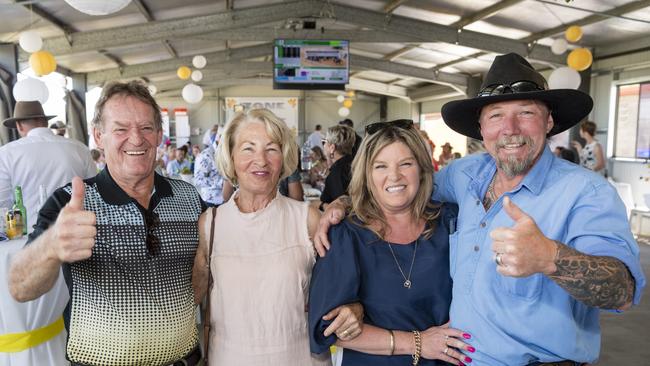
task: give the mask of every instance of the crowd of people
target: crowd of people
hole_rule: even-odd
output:
[[[199,146],[166,146],[158,104],[141,82],[106,84],[94,111],[93,137],[101,153],[93,162],[86,147],[50,133],[40,103],[22,104],[4,125],[18,130],[23,138],[0,149],[0,177],[10,186],[22,183],[31,192],[40,184],[31,165],[25,165],[19,149],[51,149],[71,164],[54,182],[43,174],[51,194],[38,213],[27,214],[37,219],[26,245],[13,259],[8,274],[11,296],[21,302],[37,299],[50,290],[62,274],[71,299],[63,315],[68,336],[64,356],[73,365],[289,365],[331,365],[330,345],[343,347],[342,365],[582,365],[598,361],[600,346],[599,310],[623,311],[638,303],[646,283],[623,204],[615,191],[602,176],[553,155],[545,139],[566,130],[583,120],[592,109],[592,98],[578,90],[548,90],[546,81],[521,55],[509,54],[496,57],[476,97],[449,102],[441,108],[445,124],[460,134],[483,142],[486,152],[456,158],[447,142],[437,160],[433,158],[434,145],[409,119],[366,124],[363,138],[356,133],[351,119],[310,136],[312,163],[303,180],[322,190],[319,205],[303,202],[291,187],[301,183],[299,149],[287,124],[265,108],[238,112],[217,138],[217,129],[202,151]],[[581,134],[588,144],[579,153],[597,171],[602,150],[593,138],[595,127],[584,123]],[[202,304],[204,335],[200,337],[194,312]],[[193,184],[173,177],[193,169]],[[63,170],[50,163],[42,169]],[[3,183],[0,200],[6,200]]]

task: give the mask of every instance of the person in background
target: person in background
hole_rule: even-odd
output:
[[[298,201],[304,201],[304,193],[301,181],[301,177],[300,170],[296,168],[291,175],[287,177],[280,180],[278,187],[280,194]]]
[[[329,172],[329,170],[326,157],[325,157],[322,149],[316,146],[311,148],[311,153],[310,157],[312,162],[311,167],[309,171],[309,182],[311,186],[321,191],[323,190],[325,184],[325,180]]]
[[[429,153],[434,169],[434,171],[438,171],[439,169],[437,160],[435,159],[433,154],[435,150],[436,145],[434,143],[429,137],[428,133],[424,130],[420,129],[418,131],[421,136],[426,143],[427,148],[427,152]]]
[[[96,149],[92,149],[91,151],[90,149],[91,156],[97,168],[97,172],[99,172],[104,169],[105,165],[106,165],[105,160],[103,154],[100,150]]]
[[[574,150],[566,148],[562,146],[558,146],[554,149],[554,153],[556,156],[576,164],[579,164],[579,160]]]
[[[472,360],[448,345],[472,352],[473,348],[464,342],[468,334],[448,327],[452,288],[452,283],[449,271],[449,237],[456,223],[457,206],[430,202],[433,185],[433,168],[426,144],[409,119],[392,122],[379,122],[366,126],[367,133],[353,164],[353,174],[349,189],[352,206],[351,216],[330,230],[331,249],[325,257],[319,259],[314,268],[311,283],[309,303],[309,321],[312,352],[324,352],[333,344],[344,347],[343,366],[387,365],[442,365],[449,361],[459,366]],[[347,341],[338,338],[346,332],[333,333],[326,331],[333,321],[322,318],[336,306],[359,300],[365,309],[363,330],[357,338]]]
[[[580,165],[586,168],[596,172],[602,175],[604,174],[605,162],[603,150],[601,144],[595,139],[596,129],[596,124],[590,121],[586,121],[581,124],[579,133],[581,138],[583,138],[586,142],[584,147],[577,141],[573,140],[572,145],[578,153],[579,157]]]
[[[202,141],[203,147],[205,148],[209,147],[212,143],[213,141],[218,140],[218,136],[217,135],[219,128],[218,124],[214,124],[210,129],[207,129],[203,136]]]
[[[162,156],[163,166],[165,170],[167,166],[171,161],[175,160],[176,155],[176,151],[173,145],[171,143],[167,145],[166,144],[164,152]]]
[[[200,152],[195,161],[194,178],[194,184],[201,196],[208,206],[219,206],[225,201],[223,193],[224,185],[224,179],[217,168],[215,160],[216,152],[218,147],[216,139],[207,148]]]
[[[462,156],[460,152],[454,152],[453,155],[453,159],[458,159],[462,158]]]
[[[207,211],[199,220],[200,235],[193,276],[195,302],[200,302],[208,290],[208,278],[212,276],[214,283],[210,293],[210,327],[208,360],[214,365],[289,366],[330,365],[330,355],[311,355],[309,348],[306,307],[308,287],[315,255],[311,239],[319,218],[319,212],[304,202],[297,201],[278,194],[278,183],[281,178],[288,177],[298,164],[298,147],[291,132],[284,122],[267,109],[253,109],[237,114],[227,126],[217,153],[217,165],[225,177],[238,189],[230,200],[214,210]],[[359,331],[359,304],[340,306],[331,317],[342,323],[335,330]],[[214,232],[213,246],[209,243],[212,224]],[[208,256],[211,260],[208,269]]]
[[[324,148],[329,166],[329,173],[326,178],[324,188],[321,195],[319,209],[324,210],[328,204],[347,192],[347,188],[351,178],[351,164],[354,157],[352,152],[356,137],[353,129],[345,125],[338,125],[329,128],[327,132],[324,144]]]
[[[441,146],[442,151],[438,159],[438,163],[441,168],[447,166],[454,158],[452,151],[453,148],[448,141],[445,144]]]
[[[453,281],[453,293],[450,311],[451,326],[466,330],[473,336],[467,341],[477,350],[472,357],[479,365],[579,365],[597,362],[600,350],[599,315],[602,309],[621,311],[639,303],[646,281],[639,259],[639,248],[632,235],[624,205],[613,186],[602,177],[555,156],[548,147],[547,138],[569,129],[588,115],[594,103],[588,94],[572,89],[548,89],[546,79],[518,54],[510,53],[495,58],[476,97],[446,103],[441,110],[443,120],[451,129],[468,137],[483,140],[487,153],[471,155],[454,162],[437,174],[433,199],[446,202],[457,202],[460,209],[457,232],[450,237],[450,269]],[[327,237],[325,228],[344,214],[342,204],[334,203],[323,216],[316,238],[317,249],[323,252]]]
[[[187,174],[184,172],[191,172],[191,165],[190,161],[186,158],[187,148],[186,144],[175,149],[175,159],[169,162],[166,168],[168,177],[177,177],[181,174]]]
[[[359,136],[355,131],[355,140],[352,151],[352,157],[354,157],[360,146],[362,140],[361,136]],[[339,122],[339,125],[343,125],[349,127],[354,130],[354,124],[352,120],[348,118],[345,119]]]
[[[65,325],[68,332],[66,355],[72,365],[198,365],[201,361],[191,279],[193,262],[198,244],[198,219],[205,207],[194,187],[184,181],[164,178],[154,172],[157,147],[163,138],[160,108],[143,83],[132,81],[127,83],[110,83],[104,86],[97,104],[93,123],[93,135],[98,147],[104,151],[107,165],[96,177],[83,181],[76,176],[70,184],[55,191],[40,211],[38,221],[24,248],[13,257],[9,272],[9,285],[12,296],[22,303],[39,297],[51,288],[62,270],[70,295],[68,310],[64,313]]]
[[[20,101],[16,103],[13,117],[3,121],[3,125],[8,128],[16,129],[21,138],[0,147],[0,207],[12,207],[14,200],[14,190],[16,186],[21,186],[23,195],[23,201],[27,211],[27,222],[30,232],[32,225],[37,221],[37,214],[43,202],[40,203],[41,189],[47,196],[71,180],[75,176],[89,178],[97,175],[97,168],[91,157],[88,147],[78,141],[55,135],[48,129],[47,121],[56,116],[49,116],[45,114],[41,105],[38,101]]]
[[[49,129],[55,134],[59,136],[65,137],[65,136],[67,129],[66,125],[61,121],[56,121],[51,124],[50,123]]]
[[[315,125],[315,131],[314,131],[309,135],[307,140],[309,145],[311,148],[316,147],[323,148],[322,141],[324,137],[321,132],[322,128],[320,124]]]
[[[195,170],[195,164],[196,160],[200,154],[201,150],[200,146],[195,144],[196,145],[192,145],[192,153],[189,159],[191,164],[191,171],[194,172]]]

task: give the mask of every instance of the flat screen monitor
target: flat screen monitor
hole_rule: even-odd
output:
[[[343,40],[299,40],[277,39],[274,43],[274,89],[344,90],[345,86],[349,81],[349,41]]]

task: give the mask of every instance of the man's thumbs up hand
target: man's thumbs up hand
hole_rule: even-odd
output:
[[[74,177],[72,181],[72,189],[71,198],[67,205],[62,209],[52,229],[52,246],[53,254],[60,262],[74,262],[87,259],[92,255],[92,250],[95,244],[96,226],[96,217],[94,212],[90,211],[85,211],[83,208],[85,192],[85,183],[78,177]]]
[[[497,265],[497,271],[504,276],[525,277],[537,273],[549,274],[555,272],[556,268],[554,263],[558,245],[552,240],[544,236],[533,219],[507,197],[503,198],[503,209],[514,222],[511,228],[499,227],[490,232],[490,236],[493,240],[492,249],[495,253],[495,261]]]

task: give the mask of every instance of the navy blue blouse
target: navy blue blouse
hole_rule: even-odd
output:
[[[407,331],[418,330],[422,331],[431,327],[445,324],[449,319],[452,283],[449,270],[449,236],[455,229],[457,206],[445,204],[437,221],[435,230],[430,239],[420,237],[410,279],[412,284],[411,289],[404,287],[405,279],[399,270],[388,244],[371,231],[352,222],[355,218],[349,218],[331,229],[329,233],[331,248],[325,257],[318,260],[312,272],[309,303],[309,324],[311,352],[324,353],[337,339],[335,335],[323,336],[323,332],[331,322],[322,320],[322,316],[339,305],[355,302],[363,303],[365,313],[364,322],[386,329]],[[385,366],[392,365],[408,365],[412,363],[410,355],[383,356],[373,355],[344,349],[342,366],[369,365]],[[415,248],[415,242],[407,245],[391,245],[405,276],[408,276]],[[420,365],[446,365],[445,361],[420,359]]]

